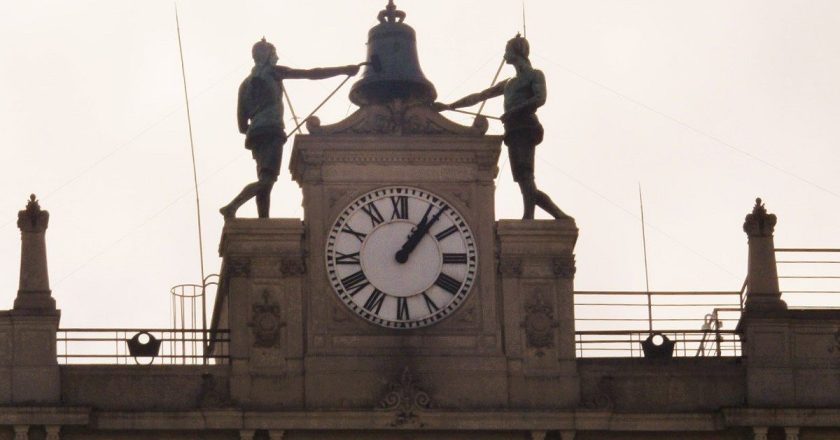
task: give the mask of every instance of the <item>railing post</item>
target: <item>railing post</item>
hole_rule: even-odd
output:
[[[752,212],[746,216],[743,228],[748,237],[748,245],[749,249],[748,258],[747,293],[745,308],[745,312],[764,310],[783,310],[787,308],[785,302],[781,300],[776,263],[773,234],[777,219],[774,214],[769,214],[760,198],[758,198]]]

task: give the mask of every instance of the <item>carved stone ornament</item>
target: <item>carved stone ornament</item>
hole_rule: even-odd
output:
[[[18,212],[18,220],[17,225],[22,232],[28,232],[32,233],[39,232],[43,232],[48,228],[49,212],[41,210],[39,203],[34,194],[31,194],[28,202],[26,208]]]
[[[431,407],[431,400],[429,395],[419,387],[412,375],[408,367],[406,367],[403,372],[398,382],[388,384],[386,394],[380,401],[376,409],[380,411],[391,411],[395,412],[395,418],[391,425],[395,427],[409,424],[413,424],[421,427],[425,425],[419,422],[417,412],[430,409]]]
[[[522,262],[520,259],[510,258],[499,259],[498,270],[501,275],[508,277],[521,277],[523,272],[522,271]]]
[[[563,278],[573,278],[576,272],[576,268],[574,255],[571,255],[567,257],[557,258],[553,259],[552,264],[552,268],[554,275]]]
[[[250,277],[251,269],[251,263],[250,259],[246,258],[231,258],[227,265],[227,277]]]
[[[248,325],[251,327],[253,335],[255,339],[254,346],[256,347],[267,348],[275,346],[280,333],[280,329],[286,324],[281,321],[280,308],[276,302],[270,302],[270,294],[267,290],[262,293],[263,302],[253,305],[252,309],[253,311],[252,318]]]
[[[202,382],[198,398],[198,405],[202,408],[220,408],[230,406],[231,403],[226,389],[220,388],[214,375],[210,374],[202,374]]]
[[[768,214],[766,209],[760,198],[757,198],[752,213],[748,214],[743,225],[743,229],[749,237],[773,237],[774,229],[778,218],[773,214]]]
[[[541,357],[545,354],[543,350],[554,346],[554,331],[560,324],[553,318],[553,311],[550,305],[545,302],[540,295],[536,295],[533,301],[525,305],[525,320],[520,324],[525,330],[527,343],[527,347],[536,349],[536,356]]]
[[[364,106],[342,121],[335,124],[321,126],[320,120],[316,117],[310,117],[307,121],[306,127],[312,135],[356,134],[395,135],[465,135],[480,136],[487,132],[489,125],[485,117],[476,118],[472,127],[463,126],[447,119],[432,109],[430,104],[426,103],[407,104],[399,99],[384,105],[372,105]]]
[[[282,276],[285,277],[299,276],[304,274],[306,270],[305,262],[300,258],[281,258],[279,269]]]
[[[602,376],[599,380],[596,390],[594,394],[585,399],[584,406],[589,409],[596,410],[611,410],[615,407],[614,400],[614,378],[611,376]]]

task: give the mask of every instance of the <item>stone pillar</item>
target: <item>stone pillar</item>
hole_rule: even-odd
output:
[[[304,228],[300,219],[235,219],[226,221],[219,252],[223,258],[219,294],[221,301],[217,300],[218,322],[230,328],[231,398],[236,404],[253,407],[301,407],[303,402],[303,278],[306,272],[303,247]]]
[[[558,220],[500,220],[497,224],[499,277],[501,285],[502,306],[505,329],[505,352],[508,361],[509,391],[510,406],[514,408],[562,408],[575,407],[579,400],[579,383],[575,359],[574,294],[573,284],[575,269],[573,250],[578,236],[578,230],[572,218]]]
[[[29,440],[29,425],[14,425],[14,440]]]
[[[12,311],[0,313],[0,404],[36,404],[57,403],[60,399],[60,377],[56,354],[56,337],[60,314],[51,295],[48,278],[45,241],[44,237],[50,215],[41,209],[33,194],[24,210],[18,213],[18,224],[22,234],[22,246],[19,289]]]
[[[255,430],[240,430],[239,432],[240,436],[240,440],[253,440],[255,435]]]
[[[563,430],[565,431],[560,431],[560,436],[561,440],[574,440],[576,433],[576,431],[570,430]]]
[[[747,288],[747,297],[745,307],[746,311],[771,310],[786,310],[786,304],[781,300],[776,263],[773,234],[777,219],[775,215],[768,213],[760,198],[758,198],[752,212],[746,216],[743,229],[747,233],[749,250],[748,259]]]
[[[45,440],[60,440],[60,432],[61,426],[55,425],[49,425],[45,427],[46,435]]]
[[[768,439],[767,434],[768,436],[768,427],[753,427],[753,440],[766,440]]]
[[[285,434],[285,430],[269,430],[268,432],[269,436],[269,440],[283,440]]]
[[[784,430],[785,432],[786,440],[799,440],[799,434],[800,428],[798,427],[785,427]]]
[[[14,304],[14,310],[42,310],[53,311],[57,308],[55,302],[51,295],[47,265],[45,235],[49,219],[49,213],[40,209],[36,196],[32,194],[25,210],[19,211],[17,224],[21,231],[21,241],[22,239],[19,289]]]

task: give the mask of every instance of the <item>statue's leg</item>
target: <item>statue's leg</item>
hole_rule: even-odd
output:
[[[259,218],[269,218],[270,202],[270,194],[274,184],[274,179],[262,179],[259,183],[260,185],[257,190],[256,197],[256,201]]]
[[[533,180],[523,180],[518,181],[523,201],[523,220],[529,220],[534,219],[535,208],[536,204],[534,194],[536,187]]]
[[[551,215],[556,219],[564,218],[569,217],[563,211],[558,208],[548,195],[536,188],[536,186],[534,183],[533,189],[534,193],[533,198],[537,206],[538,206],[545,211]]]
[[[240,207],[249,200],[257,195],[261,187],[261,182],[255,182],[245,186],[239,194],[227,205],[221,208],[220,212],[226,220],[235,218],[235,214]]]

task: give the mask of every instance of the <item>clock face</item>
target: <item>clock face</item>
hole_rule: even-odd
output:
[[[331,284],[341,300],[354,312],[368,321],[388,328],[414,328],[427,326],[447,316],[463,303],[475,280],[477,264],[477,255],[474,237],[463,217],[442,198],[427,191],[411,187],[394,186],[374,190],[358,198],[343,210],[329,232],[326,250],[326,268]]]

